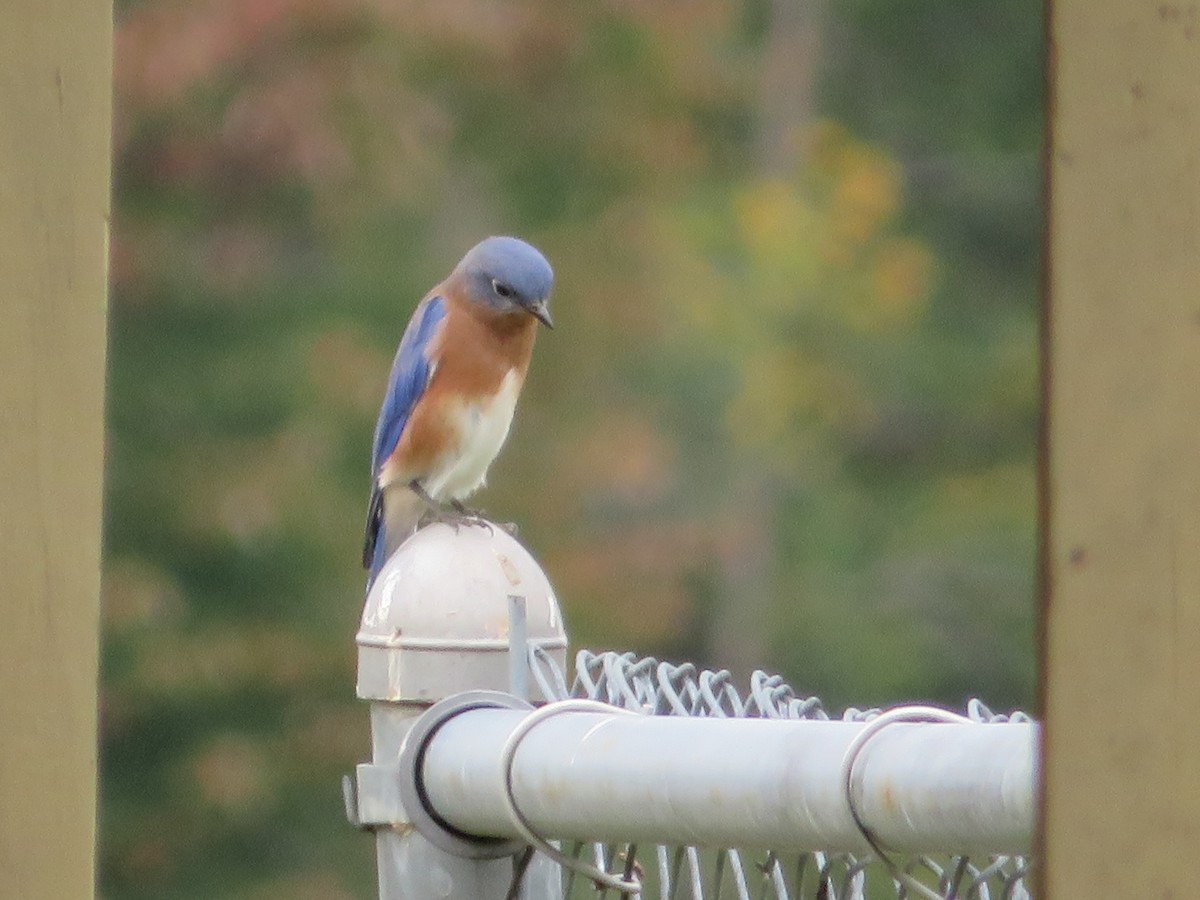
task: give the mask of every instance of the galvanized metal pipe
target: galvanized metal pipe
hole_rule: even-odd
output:
[[[858,852],[870,849],[853,820],[840,774],[846,751],[865,725],[847,722],[638,716],[570,711],[540,722],[520,741],[512,765],[512,797],[535,831],[550,838]],[[884,847],[899,852],[1022,854],[1030,850],[1035,822],[1037,726],[1026,723],[988,724],[895,723],[874,734],[856,759],[852,789],[858,814]],[[473,708],[450,718],[438,728],[426,747],[420,781],[433,813],[465,835],[506,838],[517,836],[505,808],[505,784],[497,761],[508,738],[530,712]]]

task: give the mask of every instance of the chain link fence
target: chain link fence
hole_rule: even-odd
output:
[[[913,856],[783,851],[753,853],[731,848],[708,850],[685,846],[575,843],[562,848],[572,859],[641,883],[641,897],[663,900],[767,900],[874,900],[919,897],[1023,900],[1030,897],[1030,859],[1017,856],[974,857],[925,855]],[[676,665],[630,654],[579,652],[572,684],[548,652],[534,646],[530,652],[531,671],[543,697],[558,699],[586,699],[644,713],[667,716],[825,720],[833,719],[817,697],[801,697],[779,677],[755,671],[745,694],[736,689],[729,672],[700,670],[690,664]],[[564,888],[566,898],[619,897],[618,892],[564,868]],[[967,703],[965,717],[978,723],[1031,722],[1025,713],[996,714],[977,699]],[[839,718],[848,722],[871,722],[881,710],[849,708]],[[515,867],[509,897],[516,899],[528,856]]]

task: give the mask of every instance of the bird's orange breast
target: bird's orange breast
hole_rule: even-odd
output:
[[[394,451],[382,473],[385,482],[425,477],[459,447],[464,438],[462,409],[471,405],[488,406],[500,392],[512,372],[518,391],[528,370],[537,329],[537,320],[525,313],[501,313],[469,303],[451,291],[443,291],[447,306],[447,314],[431,347],[430,356],[436,367],[428,387],[415,406]]]

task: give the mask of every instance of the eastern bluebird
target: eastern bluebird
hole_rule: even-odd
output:
[[[538,322],[553,328],[548,306],[554,273],[543,255],[531,245],[512,237],[489,237],[470,250],[450,274],[420,302],[408,323],[394,361],[373,441],[372,484],[363,555],[369,585],[398,546],[411,535],[426,511],[453,522],[472,517],[460,502],[484,484],[487,471],[506,439],[530,361]]]

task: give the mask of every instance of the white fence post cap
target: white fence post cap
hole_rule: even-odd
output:
[[[509,596],[524,597],[529,642],[547,649],[564,670],[567,640],[556,598],[544,572],[525,548],[498,526],[463,525],[457,530],[446,524],[433,524],[418,531],[393,554],[378,575],[368,595],[356,640],[359,650],[357,693],[360,698],[401,703],[431,703],[461,691],[481,689],[509,690]]]

